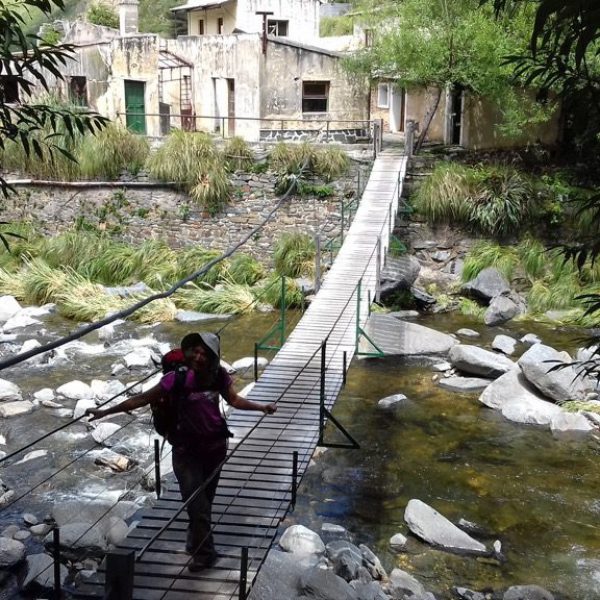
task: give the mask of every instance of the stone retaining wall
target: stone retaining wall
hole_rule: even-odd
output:
[[[280,141],[292,142],[313,141],[323,141],[325,135],[323,131],[319,129],[262,129],[260,132],[260,140],[273,142]],[[345,129],[330,130],[328,136],[328,141],[338,142],[345,144],[365,143],[371,141],[371,133],[369,128],[349,128]]]
[[[91,187],[74,187],[56,184],[20,184],[16,186],[18,194],[4,200],[0,220],[7,221],[31,220],[37,222],[40,231],[48,235],[55,234],[76,225],[83,228],[106,230],[131,243],[137,243],[149,239],[164,239],[171,247],[180,247],[194,243],[220,251],[228,249],[258,225],[272,209],[278,198],[274,191],[275,178],[273,174],[238,174],[231,176],[234,190],[230,203],[220,215],[210,216],[201,210],[189,196],[167,185],[140,181],[132,183],[122,182],[122,186],[95,184]],[[370,165],[354,163],[347,176],[329,185],[335,190],[335,196],[324,198],[313,196],[288,198],[267,225],[249,240],[242,251],[266,263],[270,262],[273,245],[283,232],[298,231],[313,235],[319,232],[323,238],[329,239],[339,234],[341,219],[341,202],[356,193],[360,173],[361,188],[366,184]]]

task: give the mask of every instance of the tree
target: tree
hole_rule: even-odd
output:
[[[54,8],[64,9],[64,0],[17,0],[0,3],[0,156],[7,142],[12,141],[21,145],[27,155],[34,154],[41,160],[58,152],[74,160],[67,150],[56,142],[54,133],[63,128],[70,137],[87,132],[93,133],[101,129],[108,120],[97,114],[82,110],[69,109],[33,100],[33,96],[39,84],[47,93],[49,89],[44,72],[49,72],[61,81],[64,77],[61,67],[72,59],[74,48],[71,44],[59,44],[45,42],[38,35],[26,32],[27,21],[32,11],[40,10],[48,17]],[[14,191],[0,174],[0,189],[5,196]],[[32,135],[46,129],[50,132],[34,140]],[[0,233],[0,241],[8,248],[6,233]],[[23,95],[28,102],[16,102],[15,94]]]
[[[495,19],[491,7],[478,9],[478,0],[405,0],[398,2],[388,1],[382,5],[361,7],[366,27],[377,32],[373,44],[348,61],[350,69],[393,78],[404,87],[429,87],[435,89],[425,122],[422,127],[418,147],[425,138],[430,124],[440,104],[442,93],[449,87],[460,86],[476,95],[488,98],[504,108],[504,121],[505,133],[514,133],[530,122],[544,118],[548,111],[543,111],[533,102],[526,103],[511,79],[514,70],[505,64],[505,56],[527,45],[527,27],[533,13],[525,7],[515,12],[511,19]]]

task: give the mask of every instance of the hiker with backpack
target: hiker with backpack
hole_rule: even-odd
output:
[[[226,456],[228,437],[232,436],[220,411],[219,395],[236,409],[261,411],[266,414],[273,414],[277,408],[275,403],[261,403],[248,400],[238,395],[234,388],[231,377],[220,364],[220,341],[217,335],[210,333],[191,333],[182,338],[180,351],[174,350],[163,357],[163,369],[166,373],[157,385],[112,407],[104,409],[89,409],[85,412],[94,420],[117,413],[130,411],[147,405],[151,406],[157,431],[166,437],[172,447],[173,470],[178,481],[183,501],[187,501],[204,484],[204,489],[196,495],[187,507],[189,519],[186,546],[186,551],[194,556],[188,567],[190,571],[198,571],[213,565],[218,558],[211,531],[211,511],[220,473],[220,467]]]

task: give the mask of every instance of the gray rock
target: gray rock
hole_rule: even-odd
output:
[[[22,400],[22,393],[19,386],[9,381],[4,379],[0,379],[0,401],[18,401]]]
[[[456,334],[462,337],[472,338],[476,338],[480,337],[480,333],[474,330],[467,328],[462,328],[458,330],[457,329]]]
[[[524,335],[520,340],[522,343],[532,345],[537,344],[542,342],[541,338],[535,334],[531,333],[527,333],[529,334]]]
[[[406,537],[402,533],[397,533],[391,537],[389,542],[392,549],[397,552],[402,552],[405,548],[408,541]]]
[[[312,600],[358,600],[358,596],[355,590],[343,579],[331,571],[314,567],[301,574],[300,583],[300,591],[306,596]]]
[[[52,557],[47,554],[41,553],[27,556],[27,575],[22,585],[24,589],[28,588],[33,582],[46,589],[50,589],[54,588],[54,570],[53,566],[54,562]],[[67,568],[61,564],[60,567],[60,574],[61,586],[63,586],[68,574]]]
[[[26,541],[26,540],[32,536],[31,532],[27,530],[20,530],[14,534],[12,539],[22,542]]]
[[[592,431],[597,430],[588,419],[583,414],[577,413],[561,412],[553,417],[550,426],[552,433],[556,438],[564,440],[571,439],[578,439],[586,436]]]
[[[480,402],[489,407],[499,410],[505,418],[520,423],[542,425],[549,425],[554,417],[562,412],[561,408],[554,404],[545,400],[536,389],[531,386],[519,370],[512,370],[497,379],[484,390],[479,399]]]
[[[364,544],[360,544],[359,547],[362,554],[364,565],[374,579],[387,579],[387,574],[379,559],[372,551],[369,547]]]
[[[340,525],[326,522],[322,524],[321,529],[321,533],[320,535],[325,544],[327,544],[335,540],[350,540],[350,535],[346,528]]]
[[[254,368],[254,357],[245,357],[237,360],[231,365],[235,372],[237,372],[242,376]],[[258,369],[264,369],[269,363],[268,359],[264,357],[257,357],[257,365]]]
[[[25,414],[31,413],[34,409],[34,405],[30,401],[24,400],[26,401],[7,402],[1,405],[0,406],[0,417],[4,418],[8,418]]]
[[[23,518],[24,523],[29,526],[37,525],[39,522],[38,518],[34,515],[30,513],[24,513],[22,518]]]
[[[114,423],[107,422],[103,422],[98,424],[92,432],[92,437],[98,444],[102,444],[109,446],[113,444],[115,440],[114,434],[121,430],[121,426]]]
[[[455,587],[453,591],[457,595],[460,600],[486,600],[485,595],[479,592],[473,591],[467,588],[459,587]]]
[[[108,543],[114,546],[121,544],[125,539],[129,530],[127,523],[122,519],[116,516],[108,517],[108,522],[104,524],[104,533]]]
[[[384,398],[378,401],[378,407],[380,409],[385,410],[396,407],[404,403],[408,399],[406,395],[398,393]]]
[[[325,546],[319,535],[307,528],[301,525],[292,525],[286,529],[279,540],[279,544],[283,550],[299,555],[316,554],[323,554],[325,551]]]
[[[452,391],[462,393],[479,392],[486,388],[493,381],[489,379],[462,377],[448,377],[438,381],[438,384],[443,388]]]
[[[426,310],[438,302],[435,297],[421,289],[413,285],[410,290],[412,294],[414,300],[417,307],[422,310]]]
[[[58,408],[63,405],[52,406],[47,403],[53,403],[55,396],[53,390],[50,388],[43,388],[33,394],[34,399],[39,401],[45,406],[53,408]]]
[[[483,349],[476,346],[459,344],[455,346],[450,350],[449,359],[453,366],[462,371],[483,377],[494,378],[498,377],[511,370],[516,365],[511,360],[500,354]]]
[[[512,586],[503,594],[503,600],[554,600],[553,594],[541,587],[536,585],[520,585],[516,586]]]
[[[327,555],[332,563],[334,572],[348,582],[358,577],[359,570],[363,563],[363,557],[360,550],[348,541],[340,540],[336,540],[327,545],[326,549]]]
[[[316,290],[315,289],[315,280],[304,277],[294,278],[294,282],[299,290],[301,290],[305,296],[314,294]]]
[[[495,337],[492,343],[492,348],[501,352],[507,355],[512,355],[515,351],[517,340],[509,336],[500,334]]]
[[[432,366],[432,370],[436,372],[442,372],[449,371],[452,367],[452,366],[449,362],[445,361],[444,362],[438,363]]]
[[[562,402],[570,400],[584,400],[588,391],[581,377],[577,377],[577,372],[572,366],[568,366],[563,355],[551,347],[538,343],[529,348],[519,359],[518,363],[526,379],[543,394],[557,402]],[[565,365],[563,369],[551,370],[558,365]]]
[[[493,297],[484,315],[484,323],[489,326],[494,326],[502,324],[510,320],[521,313],[520,306],[509,297],[504,295]]]
[[[15,315],[21,310],[21,306],[17,300],[12,296],[4,295],[0,297],[0,322],[4,322],[8,320]]]
[[[366,333],[386,355],[406,356],[446,354],[451,347],[457,344],[456,340],[451,336],[411,322],[402,321],[381,313],[372,313],[366,325]],[[373,346],[362,336],[359,346],[360,350],[373,352]]]
[[[74,522],[65,524],[60,527],[60,544],[62,548],[68,549],[74,551],[86,551],[96,554],[100,554],[106,551],[108,547],[106,538],[100,527],[98,527],[92,522]],[[49,533],[44,539],[44,543],[47,547],[51,547],[53,543],[53,534]]]
[[[418,311],[414,310],[401,310],[397,311],[389,312],[388,315],[401,320],[404,319],[410,319],[417,318],[421,315]]]
[[[124,384],[117,379],[108,381],[93,379],[90,385],[94,397],[100,400],[106,400],[122,393],[126,389]]]
[[[88,384],[78,380],[74,380],[63,385],[56,389],[57,395],[68,399],[77,400],[92,398],[93,394],[91,388]]]
[[[77,515],[81,522],[96,523],[100,529],[104,529],[104,524],[109,522],[110,517],[119,517],[126,520],[133,516],[139,507],[136,503],[128,501],[119,501],[115,506],[112,502],[104,501],[100,501],[92,502],[83,500],[79,501],[74,500],[53,504],[51,512],[52,519],[56,522],[58,527],[62,527],[73,520],[73,515]]]
[[[450,251],[444,250],[441,250],[434,252],[431,256],[432,259],[437,262],[445,262],[450,259],[451,255]]]
[[[128,286],[104,287],[104,291],[107,295],[121,297],[125,298],[141,294],[147,295],[153,292],[144,282],[139,282],[133,285]]]
[[[38,340],[32,339],[25,341],[22,345],[18,351],[18,354],[22,354],[29,351],[41,347],[41,344]],[[34,365],[38,366],[43,364],[47,362],[50,357],[50,353],[41,353],[43,354],[38,354],[28,359],[27,362],[28,365]]]
[[[487,554],[488,552],[484,544],[476,540],[460,529],[437,511],[420,500],[411,498],[406,508],[404,517],[411,531],[420,538],[440,548],[456,552],[478,554]]]
[[[158,358],[150,348],[145,347],[141,347],[125,355],[123,359],[127,368],[144,367],[149,367],[155,364]]]
[[[510,292],[510,285],[503,275],[496,268],[488,267],[480,272],[476,278],[463,285],[462,291],[481,300],[488,301],[499,295]]]
[[[375,581],[366,582],[356,581],[352,581],[350,584],[357,594],[359,600],[389,600],[390,597],[384,592],[380,584]]]
[[[25,547],[23,543],[14,539],[5,537],[0,537],[0,568],[9,568],[21,562],[25,557]]]
[[[397,568],[392,570],[388,584],[388,591],[394,600],[421,600],[427,597],[428,593],[422,584],[414,577],[405,571]]]
[[[220,314],[206,313],[184,310],[178,310],[175,315],[175,320],[181,322],[187,323],[198,322],[208,323],[210,322],[230,320],[234,316],[230,314]]]
[[[388,257],[386,264],[381,271],[380,282],[380,298],[384,302],[396,293],[403,290],[409,290],[416,280],[420,270],[420,266],[419,261],[413,256],[409,255],[405,255],[400,257]]]
[[[18,525],[9,525],[0,533],[0,537],[3,537],[12,539],[15,534],[21,529]]]
[[[73,419],[77,419],[85,414],[86,410],[96,408],[96,403],[93,399],[89,398],[83,398],[85,399],[78,400],[73,411]]]
[[[5,322],[2,328],[4,333],[9,333],[16,330],[28,327],[34,325],[39,325],[40,321],[36,319],[30,317],[26,315],[21,315],[18,313]]]
[[[52,528],[52,526],[46,523],[42,523],[40,524],[31,526],[30,528],[30,532],[34,535],[39,536],[44,536],[48,534],[48,533]]]

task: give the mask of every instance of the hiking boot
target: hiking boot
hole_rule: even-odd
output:
[[[216,563],[219,557],[217,552],[213,551],[213,552],[207,555],[197,556],[192,559],[188,566],[188,570],[191,572],[198,572],[211,567]]]

